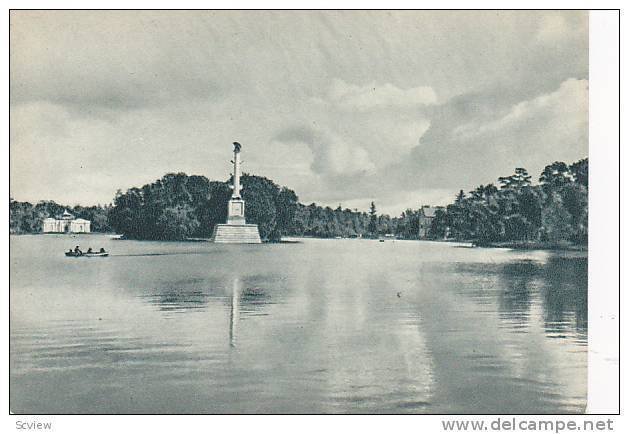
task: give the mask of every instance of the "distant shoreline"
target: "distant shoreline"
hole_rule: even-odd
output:
[[[411,239],[397,238],[395,239],[388,239],[384,242],[399,241],[408,241],[450,243],[460,243],[469,244],[469,248],[506,248],[516,250],[538,250],[557,251],[588,252],[588,245],[577,245],[569,243],[556,243],[532,241],[518,241],[492,242],[479,244],[471,240],[441,239]],[[111,232],[67,233],[40,233],[9,233],[10,236],[63,235],[77,236],[75,235],[85,236],[96,235],[111,236],[113,240],[129,241],[182,242],[210,242],[210,238],[190,238],[182,240],[164,240],[138,239],[126,238],[122,235]],[[303,243],[302,239],[338,240],[340,238],[305,236],[287,236],[280,241],[265,241],[264,244],[292,244]],[[365,240],[378,241],[378,238],[355,237],[347,237],[340,240]]]

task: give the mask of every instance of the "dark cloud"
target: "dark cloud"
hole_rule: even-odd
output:
[[[466,188],[493,181],[521,164],[534,173],[553,159],[577,159],[587,155],[588,12],[552,11],[12,11],[11,16],[11,104],[12,195],[31,200],[47,197],[67,202],[107,202],[117,189],[151,181],[165,172],[182,170],[224,180],[232,141],[244,143],[247,169],[296,188],[301,197],[326,203],[372,198],[381,203],[408,200],[414,195]],[[59,172],[74,174],[88,167],[79,192]]]
[[[162,82],[155,80],[150,83],[140,80],[130,80],[118,82],[108,81],[98,76],[87,77],[87,83],[82,83],[79,78],[66,76],[57,78],[52,82],[37,85],[23,84],[17,84],[11,87],[12,104],[16,104],[43,101],[64,106],[81,111],[88,110],[129,110],[156,107],[171,103],[188,102],[198,99],[204,100],[213,97],[217,98],[221,96],[221,92],[217,86],[211,83],[201,83],[194,85],[187,81],[185,86]]]
[[[292,126],[281,131],[276,134],[273,138],[273,140],[276,140],[289,143],[294,142],[301,142],[309,144],[314,144],[319,140],[319,136],[315,130],[309,127],[305,126]]]
[[[167,35],[169,30],[183,32],[183,23],[163,15],[142,14],[137,12],[41,11],[13,11],[12,16],[10,86],[12,104],[46,102],[66,106],[79,112],[92,111],[121,111],[154,107],[172,103],[219,98],[234,85],[228,76],[216,76],[213,61],[201,47],[182,43],[181,37]]]
[[[408,159],[390,167],[387,172],[397,176],[393,184],[411,180],[410,188],[419,186],[432,188],[457,187],[471,188],[481,183],[495,182],[498,176],[511,174],[515,167],[527,167],[535,178],[545,165],[556,160],[572,161],[585,157],[588,151],[587,131],[588,127],[587,80],[568,79],[551,92],[535,96],[528,100],[520,101],[509,92],[478,93],[457,98],[435,109],[431,117],[431,127],[421,139],[421,144],[413,149]]]

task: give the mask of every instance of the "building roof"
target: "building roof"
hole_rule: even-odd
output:
[[[90,223],[90,221],[85,219],[79,218],[78,218],[74,220],[74,222],[83,223]]]
[[[75,217],[66,209],[63,214],[61,218],[64,219],[72,219]]]

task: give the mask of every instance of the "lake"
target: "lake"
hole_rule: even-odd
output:
[[[114,240],[111,235],[27,235],[10,237],[10,407],[16,413],[582,413],[585,409],[587,390],[587,258],[578,253],[474,248],[459,244],[417,241],[335,240],[305,239],[295,244],[221,245],[204,242],[150,242]],[[63,252],[77,245],[110,251],[109,258],[66,258]]]

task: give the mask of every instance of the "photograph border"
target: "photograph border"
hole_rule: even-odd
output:
[[[371,9],[277,9],[206,9],[202,8],[184,9],[170,9],[166,8],[146,9],[135,8],[131,9],[121,9],[117,8],[107,9],[74,8],[64,9],[53,8],[49,9],[32,9],[14,8],[8,10],[10,26],[12,12],[17,11],[122,11],[126,12],[143,11],[161,11],[165,12],[180,11],[242,11],[246,12],[263,11],[284,11],[288,12],[323,11],[420,11],[442,11],[446,12],[461,11],[485,11],[489,10],[512,11],[540,11],[549,10],[572,11],[616,11],[618,15],[619,30],[618,55],[620,59],[621,45],[620,29],[621,19],[620,9],[607,8],[579,9],[559,9],[555,8],[541,9],[536,8],[526,9],[505,9],[483,8],[459,9]],[[14,416],[197,416],[220,415],[257,416],[296,415],[319,416],[371,416],[376,414],[368,413],[352,414],[320,413],[14,413],[10,411],[10,401],[7,415]],[[504,414],[511,416],[547,416],[560,415],[573,417],[590,416],[608,416],[621,414],[621,393],[618,393],[618,412],[586,413],[582,414],[564,413],[510,413]],[[622,300],[621,291],[621,238],[619,235],[618,246],[618,310],[618,353],[620,356],[622,336],[621,332],[620,309]],[[621,105],[619,98],[618,113],[618,170],[620,176],[621,170],[621,152],[620,139],[621,129],[620,125],[621,119],[620,111]],[[11,302],[11,277],[10,236],[8,241],[9,275],[9,282],[8,293],[9,303],[6,310],[10,312]],[[621,236],[621,211],[620,207],[622,194],[621,185],[619,177],[618,192],[618,232]],[[409,416],[439,416],[454,417],[458,414],[448,413],[417,413]],[[10,146],[8,146],[8,157],[7,185],[11,184]],[[470,413],[465,416],[498,416],[503,413]],[[7,361],[9,369],[6,376],[10,379],[10,358],[11,344],[8,338],[8,346]],[[10,71],[10,56],[11,44],[9,31],[8,44],[8,62]],[[620,392],[621,380],[621,367],[619,362],[618,367],[618,386]],[[9,113],[11,108],[10,81],[7,85],[9,91],[8,107]],[[10,120],[6,141],[10,144],[11,130]],[[7,380],[7,392],[10,400],[10,380]],[[384,413],[388,415],[410,415],[403,413]],[[591,289],[588,284],[588,305]],[[621,71],[621,66],[619,62],[618,69],[619,78]],[[9,318],[9,337],[11,324]],[[591,271],[588,266],[588,276]]]

